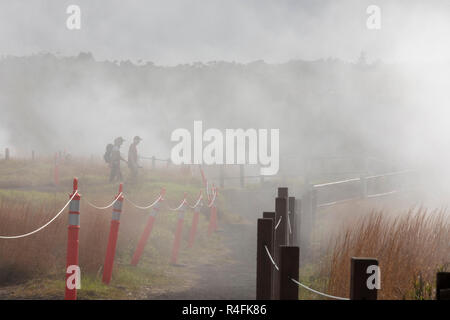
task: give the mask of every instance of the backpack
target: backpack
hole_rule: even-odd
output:
[[[113,147],[113,143],[112,145],[111,143],[106,146],[106,150],[104,155],[104,159],[106,163],[110,163],[111,161]]]

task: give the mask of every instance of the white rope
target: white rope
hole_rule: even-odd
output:
[[[145,210],[151,208],[157,204],[158,202],[162,200],[162,195],[160,195],[154,202],[147,206],[140,206],[134,203],[126,197],[125,196],[125,200],[129,202],[130,204],[139,209]]]
[[[331,295],[330,295],[320,292],[308,287],[305,285],[292,278],[290,278],[293,282],[302,287],[314,293],[330,298],[340,300],[350,300],[347,298],[339,297]],[[276,269],[278,272],[279,270],[279,268],[272,257],[267,246],[268,245],[264,245],[266,252],[270,260]]]
[[[308,287],[309,286],[307,286],[292,278],[290,278],[293,282],[302,287],[312,292],[322,296],[338,300],[349,300],[348,298],[340,297],[327,294],[323,293]]]
[[[275,227],[275,230],[278,228],[281,222],[282,218],[282,216],[280,216],[280,218],[278,222]]]
[[[394,194],[400,192],[397,190],[393,190],[393,191],[382,193],[367,195],[367,198],[372,198],[386,196]]]
[[[181,209],[184,205],[186,202],[186,200],[185,197],[179,206],[175,208],[170,208],[168,205],[168,209],[172,211],[177,211]]]
[[[208,207],[212,207],[215,201],[217,193],[215,190],[216,189],[212,189],[214,190],[213,195],[213,197],[208,205]]]
[[[273,259],[267,247],[267,245],[264,245],[266,251],[269,258],[276,269],[278,272],[279,270],[279,269],[277,265]]]
[[[201,193],[197,201],[194,206],[188,206],[193,209],[194,209],[200,204],[203,197],[203,194]]]
[[[289,234],[292,234],[292,232],[290,220],[290,212],[288,212],[287,217],[287,222],[289,230]]]
[[[86,201],[87,204],[92,207],[96,209],[101,210],[107,209],[113,206],[115,202],[117,202],[120,197],[121,195],[122,197],[122,192],[120,192],[116,198],[115,198],[113,202],[106,206],[102,207],[97,206],[93,204],[87,200]]]
[[[334,185],[347,183],[352,182],[360,181],[360,178],[353,178],[351,179],[350,179],[338,181],[326,183],[313,185],[314,188],[318,188],[323,187]]]
[[[13,236],[0,236],[0,239],[13,239],[22,238],[33,234],[43,229],[53,222],[65,209],[73,199],[78,192],[77,189],[69,200],[59,212],[49,221],[44,225],[35,230],[25,234]]]

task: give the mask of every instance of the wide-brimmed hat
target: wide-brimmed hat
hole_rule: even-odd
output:
[[[132,139],[135,141],[139,141],[143,140],[141,137],[137,136],[136,136]]]
[[[121,137],[117,137],[114,141],[114,143],[118,143],[117,142],[121,143],[125,141],[126,140]]]

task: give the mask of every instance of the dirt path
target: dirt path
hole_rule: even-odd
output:
[[[156,295],[150,294],[146,299],[196,299],[200,300],[211,299],[255,299],[256,269],[256,230],[255,226],[249,223],[243,223],[241,224],[229,224],[224,226],[220,233],[223,239],[225,247],[228,247],[227,258],[224,263],[216,264],[204,264],[194,267],[193,272],[198,275],[198,279],[194,283],[193,287],[188,290],[174,293],[170,292]]]

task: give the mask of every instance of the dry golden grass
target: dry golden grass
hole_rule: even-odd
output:
[[[67,208],[57,219],[46,228],[31,236],[18,239],[0,240],[0,284],[17,283],[44,274],[64,273],[67,239]],[[33,230],[49,221],[65,203],[57,203],[56,208],[47,204],[43,204],[38,207],[33,207],[31,202],[27,202],[1,199],[0,204],[0,235],[11,235],[22,234]],[[86,210],[82,217],[82,229],[80,233],[80,263],[86,271],[95,271],[101,266],[105,248],[104,238],[107,237],[109,225],[107,216],[94,213],[90,210]]]
[[[433,298],[432,287],[435,283],[435,276],[438,269],[450,262],[450,224],[448,216],[443,210],[428,211],[422,208],[410,210],[404,214],[393,217],[385,211],[374,211],[369,215],[363,216],[345,227],[331,242],[327,263],[323,265],[321,274],[329,274],[328,292],[334,295],[347,297],[349,293],[350,257],[373,257],[378,259],[381,272],[381,289],[379,293],[379,299],[422,299]]]

